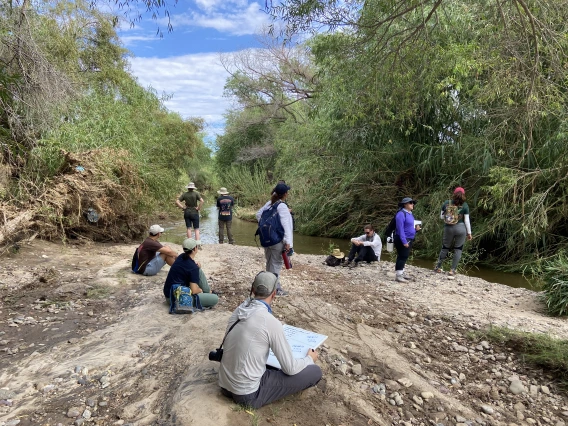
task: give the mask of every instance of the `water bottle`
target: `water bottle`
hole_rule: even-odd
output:
[[[387,237],[387,252],[392,252],[394,249],[394,245],[393,241],[391,237]]]
[[[286,250],[283,250],[282,252],[282,256],[284,263],[284,265],[286,269],[290,269],[292,268],[292,264]]]

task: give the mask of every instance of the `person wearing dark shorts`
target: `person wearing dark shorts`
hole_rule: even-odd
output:
[[[195,229],[195,240],[201,245],[199,227],[199,212],[201,209],[204,201],[200,194],[196,190],[195,184],[192,181],[187,186],[187,192],[183,193],[176,201],[177,206],[183,210],[184,210],[184,218],[187,230],[187,238],[192,238],[191,228]],[[186,204],[182,204],[183,201]]]
[[[229,320],[223,346],[224,350],[219,369],[219,384],[223,394],[239,404],[256,409],[289,395],[316,385],[322,377],[321,368],[315,364],[319,354],[311,348],[304,358],[294,358],[290,345],[286,339],[282,325],[279,320],[272,315],[271,304],[276,297],[277,277],[274,273],[264,271],[257,274],[252,285],[251,296],[234,311]],[[281,365],[281,370],[267,369],[266,363],[271,349]]]

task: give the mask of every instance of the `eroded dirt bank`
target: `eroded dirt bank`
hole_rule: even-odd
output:
[[[216,364],[207,360],[207,353],[220,343],[229,313],[247,295],[253,276],[263,268],[263,253],[254,247],[206,245],[198,256],[213,288],[224,293],[217,309],[190,316],[169,316],[161,294],[167,267],[156,277],[140,277],[128,272],[134,245],[102,245],[64,246],[38,241],[1,260],[0,277],[0,425],[150,425],[385,425],[389,424],[420,425],[563,425],[568,418],[568,397],[550,375],[527,367],[507,348],[469,339],[468,333],[491,323],[568,338],[567,321],[545,317],[535,293],[461,276],[451,280],[422,269],[408,267],[417,281],[402,285],[393,282],[392,263],[375,264],[352,270],[322,266],[323,256],[294,255],[294,268],[284,273],[281,281],[292,296],[277,299],[273,312],[284,322],[329,335],[319,361],[325,375],[318,387],[253,412],[245,412],[220,395],[216,382]]]

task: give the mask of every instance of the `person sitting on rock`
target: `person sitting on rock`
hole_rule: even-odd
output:
[[[375,232],[373,227],[370,223],[364,226],[364,234],[360,236],[351,239],[352,246],[347,258],[347,262],[343,266],[355,267],[362,261],[371,262],[380,260],[382,248],[382,242],[380,236]]]
[[[165,246],[158,242],[158,241],[165,229],[156,224],[150,227],[149,231],[149,235],[144,241],[138,249],[138,268],[135,273],[147,276],[155,276],[162,268],[166,264],[171,266],[174,262],[177,254],[174,250],[169,247]]]
[[[190,288],[191,293],[199,296],[199,300],[203,308],[210,308],[214,306],[218,303],[219,299],[217,295],[213,294],[208,283],[205,275],[199,264],[195,259],[200,247],[195,239],[187,238],[182,244],[184,252],[176,258],[168,273],[163,289],[164,297],[169,300],[172,285],[178,284]]]
[[[274,273],[263,271],[256,275],[252,285],[251,296],[236,309],[229,319],[227,330],[236,324],[227,334],[222,346],[224,350],[219,369],[219,384],[224,395],[230,397],[238,404],[256,409],[289,395],[316,385],[322,377],[322,372],[319,366],[314,364],[318,357],[317,351],[310,349],[304,358],[294,358],[290,345],[286,339],[281,322],[272,315],[271,305],[277,294],[276,290],[278,277]],[[269,350],[273,351],[281,366],[281,370],[266,369],[266,364],[269,354]]]

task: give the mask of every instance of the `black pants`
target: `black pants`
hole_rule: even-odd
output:
[[[394,244],[397,250],[397,257],[395,267],[395,271],[399,271],[404,270],[405,264],[410,254],[412,246],[413,240],[408,240],[408,247],[404,246],[399,236],[395,234],[394,240]]]
[[[365,261],[369,262],[373,261],[377,261],[378,259],[374,252],[373,248],[370,246],[357,245],[353,244],[352,245],[351,249],[348,255],[348,261],[353,261],[355,258],[355,262]],[[354,257],[357,255],[357,258]]]

